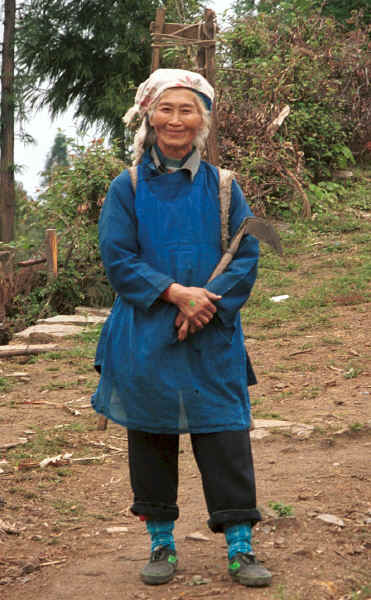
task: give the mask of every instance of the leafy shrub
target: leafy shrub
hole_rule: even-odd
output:
[[[294,7],[283,16],[284,6],[280,10],[248,16],[239,20],[232,20],[228,29],[222,34],[218,59],[218,87],[222,92],[218,100],[218,117],[221,156],[225,166],[242,173],[241,182],[250,201],[263,212],[284,213],[291,210],[305,199],[310,200],[305,190],[310,182],[317,186],[324,180],[330,180],[335,169],[342,169],[355,162],[355,157],[365,157],[367,143],[371,137],[371,89],[367,79],[370,67],[368,32],[359,28],[346,32],[333,18],[321,16],[320,9],[308,12]],[[289,106],[290,112],[281,125],[272,135],[271,124],[285,106]]]
[[[30,235],[21,236],[18,245],[21,252],[31,248],[35,251],[41,246],[40,231],[44,233],[47,228],[57,229],[58,247],[58,278],[47,282],[44,272],[44,280],[26,296],[17,296],[9,308],[9,316],[17,317],[19,326],[28,325],[40,316],[44,317],[57,312],[73,313],[76,305],[109,306],[113,300],[113,292],[106,278],[99,251],[97,224],[100,210],[110,183],[122,170],[124,166],[118,156],[118,150],[115,142],[110,148],[106,148],[102,139],[93,141],[89,147],[75,146],[68,165],[54,167],[49,184],[42,192],[36,202],[29,200],[28,207],[22,209],[27,218]],[[33,237],[32,232],[38,233]]]

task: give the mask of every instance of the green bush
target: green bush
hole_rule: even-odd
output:
[[[248,16],[239,20],[232,20],[227,30],[222,33],[218,61],[218,88],[223,91],[218,102],[218,118],[221,155],[224,165],[242,173],[241,181],[249,200],[264,212],[284,213],[302,202],[309,184],[319,186],[332,178],[334,171],[354,164],[356,159],[365,158],[371,133],[371,90],[367,78],[371,68],[368,46],[368,31],[357,28],[346,32],[332,17],[322,17],[320,9],[305,10],[298,5],[286,10],[283,3],[280,10]],[[272,136],[268,127],[287,104],[291,111]]]
[[[58,249],[58,278],[47,283],[45,273],[40,275],[40,284],[28,295],[15,297],[8,313],[14,318],[15,328],[29,324],[39,317],[62,312],[72,313],[77,305],[108,306],[112,304],[114,295],[106,277],[99,253],[97,223],[100,210],[110,183],[125,167],[118,157],[118,150],[115,142],[110,148],[106,148],[102,139],[92,141],[88,148],[81,146],[74,146],[68,165],[54,167],[50,182],[35,201],[22,198],[20,209],[19,230],[24,232],[16,243],[20,255],[27,250],[33,249],[34,253],[43,254],[40,232],[44,233],[47,228],[57,229]],[[28,236],[22,223],[22,214],[29,229]]]

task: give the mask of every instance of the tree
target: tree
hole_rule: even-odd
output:
[[[0,183],[0,240],[6,242],[12,241],[14,235],[15,199],[14,166],[14,48],[15,16],[16,4],[15,0],[5,0],[4,5],[4,27],[1,80],[1,134]]]
[[[371,15],[370,0],[324,0],[292,0],[235,0],[232,6],[237,17],[249,15],[256,13],[274,13],[278,12],[283,16],[289,18],[293,11],[298,11],[310,14],[321,11],[323,15],[332,16],[340,22],[344,24],[351,18],[353,11],[362,11],[362,15],[361,22],[367,25],[371,23]]]
[[[371,9],[370,0],[327,0],[323,7],[323,14],[333,16],[340,22],[344,23],[351,18],[353,11],[362,11],[363,15],[362,20],[364,24],[371,24]]]
[[[26,0],[21,7],[17,33],[17,56],[19,67],[28,73],[28,99],[34,104],[49,107],[53,116],[60,113],[74,103],[76,107],[75,116],[82,118],[82,126],[100,122],[113,137],[122,137],[123,129],[121,118],[132,103],[136,87],[149,75],[151,59],[151,41],[149,29],[150,22],[154,20],[156,8],[164,3],[159,0],[83,0],[76,2],[64,0]],[[196,13],[202,3],[197,0],[171,0],[167,18],[179,19],[179,15],[185,14],[188,18]],[[41,88],[47,81],[47,88]]]
[[[69,164],[67,152],[68,148],[68,141],[66,137],[60,129],[55,137],[51,150],[47,157],[43,174],[43,185],[47,185],[50,181],[53,171],[56,166],[66,166]]]

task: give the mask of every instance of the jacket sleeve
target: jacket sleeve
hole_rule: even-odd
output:
[[[144,310],[148,310],[161,294],[175,280],[157,271],[141,259],[137,238],[137,225],[134,202],[135,195],[132,189],[129,172],[125,171],[112,182],[103,206],[99,221],[99,238],[101,255],[107,276],[113,288],[122,299]]]
[[[259,244],[257,238],[247,235],[242,238],[238,251],[225,271],[205,286],[206,288],[214,293],[222,295],[222,299],[217,304],[218,308],[217,315],[222,322],[227,327],[231,327],[234,323],[237,315],[240,309],[247,300],[250,294],[256,278],[259,253]],[[239,186],[233,179],[229,225],[231,239],[244,218],[253,214],[247,203]]]

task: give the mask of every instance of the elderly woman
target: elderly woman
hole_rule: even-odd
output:
[[[271,573],[256,560],[251,545],[251,529],[261,518],[256,506],[255,481],[249,434],[250,417],[248,383],[254,383],[252,370],[245,351],[239,311],[249,296],[257,274],[258,241],[246,235],[228,269],[208,284],[208,278],[221,257],[221,229],[218,169],[202,160],[200,155],[208,135],[214,90],[201,75],[183,70],[158,69],[138,88],[135,105],[124,118],[128,124],[137,113],[143,120],[134,140],[134,163],[137,167],[137,182],[133,182],[127,169],[112,182],[101,213],[99,231],[102,258],[109,279],[117,295],[111,314],[104,326],[97,350],[96,366],[102,375],[92,402],[95,410],[127,428],[130,472],[134,501],[131,510],[144,521],[151,538],[150,560],[141,571],[142,581],[153,586],[172,580],[177,566],[177,556],[173,534],[174,522],[178,517],[177,495],[179,434],[189,432],[194,455],[201,474],[211,531],[224,533],[228,544],[229,574],[242,585],[257,587],[271,584]],[[243,219],[252,214],[237,183],[233,179],[229,215],[229,231],[232,236]]]

